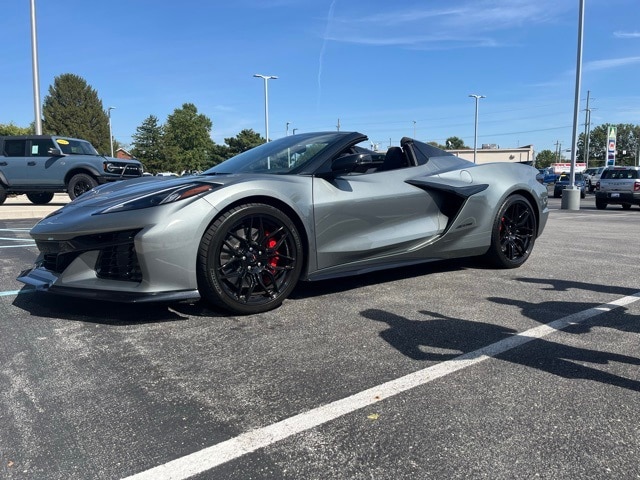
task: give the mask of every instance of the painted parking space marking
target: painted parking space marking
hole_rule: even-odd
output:
[[[0,237],[0,242],[9,242],[5,245],[0,245],[0,249],[32,247],[35,246],[35,240],[31,239],[27,234],[27,237],[22,236],[14,237],[6,237],[4,236]],[[0,228],[0,233],[8,232],[9,233],[28,234],[31,228]],[[12,242],[22,242],[19,244],[15,244]]]
[[[20,294],[31,293],[35,291],[35,289],[33,288],[28,288],[26,287],[21,290],[5,291],[0,292],[0,297],[15,296]]]
[[[572,325],[576,325],[596,316],[633,303],[640,300],[640,291],[632,295],[558,319],[548,324],[542,325],[468,353],[363,391],[353,395],[299,414],[270,425],[250,431],[220,443],[131,476],[124,480],[172,480],[185,479],[205,472],[225,463],[305,431],[329,422],[343,416],[450,374],[479,363],[534,340],[542,338]]]

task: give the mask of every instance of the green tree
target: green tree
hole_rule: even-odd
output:
[[[151,115],[145,119],[141,125],[136,128],[136,132],[132,137],[132,149],[131,153],[145,165],[145,169],[154,173],[166,170],[164,163],[165,157],[163,151],[163,142],[164,128],[159,122],[158,118],[153,115]]]
[[[43,129],[52,134],[81,138],[89,141],[102,153],[110,152],[109,121],[106,113],[96,91],[88,85],[84,79],[74,74],[62,74],[54,79],[54,83],[49,88],[49,92],[43,103]]]
[[[214,143],[210,136],[212,121],[203,114],[199,114],[195,105],[190,103],[186,103],[179,109],[175,109],[173,113],[168,116],[164,129],[164,153],[168,169],[179,173],[184,170],[204,170],[208,165]]]
[[[447,145],[447,149],[469,149],[469,147],[465,145],[464,141],[458,137],[457,136],[448,137],[445,143]]]
[[[617,124],[616,153],[616,164],[621,165],[633,165],[637,163],[636,155],[637,155],[640,137],[640,126],[629,124]],[[607,151],[608,147],[608,129],[609,125],[605,124],[596,127],[591,130],[589,138],[589,162],[590,166],[604,166],[606,162]],[[578,142],[578,158],[584,159],[584,133],[581,133]]]
[[[535,160],[535,164],[536,168],[545,168],[550,166],[551,164],[556,162],[556,154],[550,150],[546,149],[537,153]]]
[[[228,151],[229,157],[237,155],[262,144],[265,143],[265,139],[260,136],[260,134],[251,129],[244,129],[235,137],[225,138],[225,142],[228,147]]]
[[[8,124],[0,124],[0,135],[27,135],[35,133],[33,127],[20,127],[11,122]]]

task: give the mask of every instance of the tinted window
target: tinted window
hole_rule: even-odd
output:
[[[50,139],[37,139],[31,140],[31,144],[30,155],[32,156],[47,157],[52,156],[48,152],[50,148],[54,147]]]
[[[4,149],[4,154],[7,156],[14,157],[25,156],[26,140],[5,140]]]
[[[602,179],[638,179],[638,170],[617,169],[615,170],[604,170],[601,176]]]

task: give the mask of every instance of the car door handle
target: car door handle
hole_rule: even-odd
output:
[[[38,164],[34,161],[30,161],[26,164],[29,166],[34,166]]]
[[[0,166],[6,166],[9,164],[5,161],[1,162],[0,161]]]

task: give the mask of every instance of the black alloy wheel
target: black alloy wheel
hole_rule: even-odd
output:
[[[90,190],[98,185],[98,182],[91,176],[84,173],[80,173],[73,176],[70,180],[67,187],[69,197],[73,200],[83,194]]]
[[[277,308],[291,292],[296,285],[301,273],[303,261],[303,251],[301,239],[296,227],[289,217],[273,206],[258,203],[240,205],[225,212],[209,227],[201,241],[198,254],[198,284],[201,295],[211,303],[235,314],[254,314]]]
[[[529,201],[523,196],[516,194],[507,198],[499,209],[493,225],[491,245],[486,257],[493,265],[502,268],[516,268],[523,264],[529,257],[535,243],[537,224],[535,213]]]

